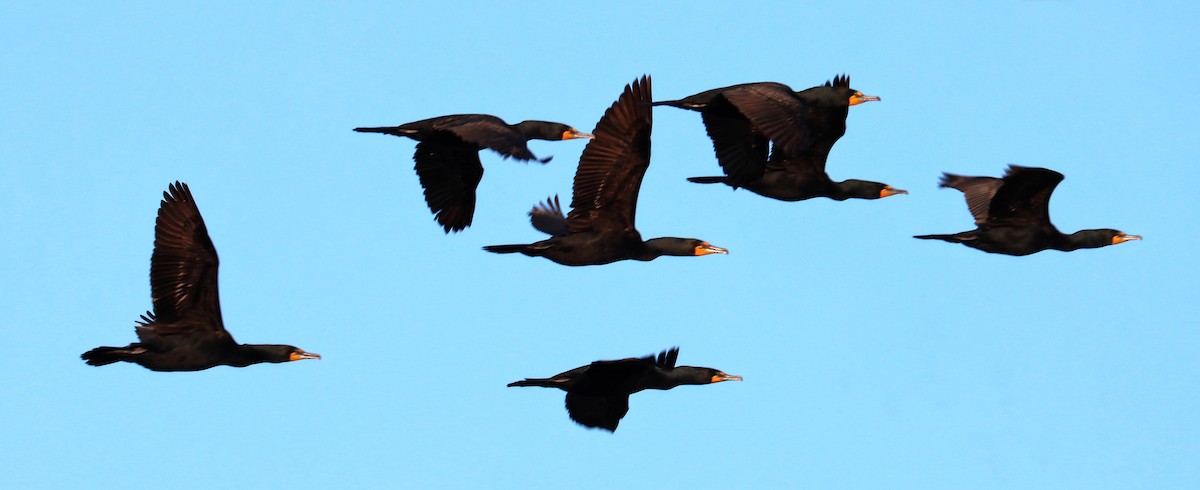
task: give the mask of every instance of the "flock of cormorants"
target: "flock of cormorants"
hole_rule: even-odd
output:
[[[824,170],[829,151],[845,131],[849,106],[881,99],[850,88],[846,75],[800,92],[774,82],[748,83],[710,90],[677,100],[653,102],[649,75],[630,83],[589,134],[559,122],[527,121],[511,125],[492,115],[471,114],[436,117],[392,127],[355,128],[359,132],[383,133],[416,139],[415,167],[428,206],[446,233],[461,231],[472,224],[476,189],[484,171],[478,153],[485,148],[520,161],[548,162],[550,158],[537,158],[527,147],[528,140],[590,139],[577,166],[570,212],[564,214],[557,195],[529,211],[532,226],[551,237],[534,243],[483,247],[491,253],[520,253],[572,266],[597,265],[628,259],[647,261],[664,255],[691,256],[728,253],[700,239],[667,237],[643,240],[634,223],[641,182],[650,162],[652,107],[665,105],[700,112],[724,176],[689,177],[689,182],[725,185],[782,201],[799,201],[818,197],[875,199],[908,193],[886,184],[862,180],[833,181]],[[165,193],[158,212],[150,273],[153,311],[143,314],[135,329],[139,341],[124,347],[98,347],[81,355],[88,365],[101,366],[125,360],[155,371],[197,371],[220,365],[240,366],[321,358],[291,345],[238,344],[224,327],[218,302],[218,256],[188,185],[176,181]],[[960,233],[915,236],[961,244],[990,253],[1026,255],[1049,249],[1068,251],[1116,244],[1142,238],[1111,229],[1084,230],[1068,235],[1058,231],[1049,220],[1048,199],[1063,176],[1052,170],[1011,165],[1003,178],[944,175],[940,184],[963,192],[977,229]],[[639,391],[743,379],[708,367],[676,366],[678,347],[653,356],[594,362],[547,378],[529,378],[507,385],[553,387],[566,391],[566,407],[572,420],[584,426],[614,431],[628,410],[628,396]]]

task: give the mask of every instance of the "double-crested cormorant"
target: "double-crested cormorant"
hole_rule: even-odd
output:
[[[950,187],[963,192],[970,212],[975,218],[977,229],[950,235],[923,235],[914,237],[921,239],[934,239],[961,244],[987,252],[1022,256],[1049,249],[1071,251],[1083,248],[1097,248],[1142,238],[1112,229],[1093,229],[1079,231],[1069,235],[1063,234],[1051,223],[1048,211],[1048,203],[1054,189],[1064,178],[1062,174],[1048,169],[1010,165],[1003,178],[961,176],[944,173],[939,187]]]
[[[708,184],[723,183],[736,188],[744,188],[766,197],[787,201],[797,201],[820,197],[842,200],[852,198],[875,199],[907,192],[882,183],[852,179],[840,182],[833,181],[824,170],[830,149],[845,132],[849,106],[881,99],[876,96],[869,96],[849,87],[848,76],[839,76],[823,85],[796,92],[786,85],[772,82],[750,83],[710,90],[675,101],[660,101],[653,105],[667,105],[700,112],[725,176],[688,178],[691,182]]]
[[[563,215],[556,198],[535,207],[530,213],[533,226],[553,237],[531,244],[486,246],[485,250],[496,253],[522,253],[529,256],[541,256],[561,264],[574,266],[603,264],[629,259],[648,261],[664,255],[689,256],[728,253],[725,249],[713,246],[703,240],[680,238],[655,238],[645,242],[635,227],[635,211],[641,182],[649,164],[652,121],[650,76],[644,76],[626,87],[622,95],[605,113],[596,126],[594,140],[588,143],[582,154],[574,181],[572,208],[568,216]]]
[[[562,140],[593,137],[565,124],[532,120],[510,125],[495,116],[479,114],[441,116],[392,127],[354,128],[358,132],[382,133],[408,137],[418,141],[414,155],[415,167],[428,205],[446,233],[460,231],[471,225],[476,201],[475,192],[484,171],[477,153],[486,148],[495,151],[505,158],[511,157],[519,161],[535,160],[541,163],[547,163],[551,158],[538,159],[526,146],[529,139]]]
[[[176,181],[164,195],[156,222],[154,250],[151,259],[151,280],[153,311],[144,315],[135,330],[140,341],[124,347],[98,347],[81,355],[88,365],[101,366],[120,361],[132,362],[154,371],[197,371],[220,365],[240,367],[266,362],[276,363],[306,359],[320,359],[319,355],[288,345],[237,344],[224,327],[220,311],[218,291],[218,257],[200,213],[187,185]]]
[[[653,356],[594,362],[544,379],[530,378],[508,384],[507,387],[522,386],[532,386],[558,388],[566,391],[566,407],[572,420],[584,426],[615,432],[619,422],[629,410],[628,403],[630,395],[646,389],[668,390],[681,385],[701,385],[733,380],[742,380],[742,376],[733,376],[712,368],[684,366],[675,366],[679,348],[673,348],[658,354],[657,359]]]

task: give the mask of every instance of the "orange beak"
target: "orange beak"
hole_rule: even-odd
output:
[[[317,354],[301,351],[296,352],[292,352],[289,357],[289,361],[295,361],[307,359],[321,359],[321,356]]]
[[[584,133],[577,130],[572,128],[562,134],[562,140],[578,139],[583,138],[590,139],[594,139],[594,135],[588,133]]]
[[[1112,242],[1113,245],[1119,244],[1127,241],[1136,240],[1142,240],[1142,237],[1138,235],[1131,235],[1123,233],[1119,233],[1119,234],[1113,237]]]
[[[728,250],[723,248],[713,246],[707,242],[703,242],[694,248],[694,256],[699,256],[711,254],[728,254]]]
[[[860,92],[857,92],[851,96],[849,100],[849,105],[852,106],[860,104],[871,101],[881,101],[881,98],[877,96],[871,96],[865,95]]]
[[[721,372],[719,372],[711,378],[711,383],[715,383],[725,381],[740,381],[744,379],[741,376],[731,375]]]

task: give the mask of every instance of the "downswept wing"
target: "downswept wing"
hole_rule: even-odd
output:
[[[618,360],[596,361],[590,364],[587,370],[571,388],[567,395],[566,406],[572,420],[589,427],[598,427],[611,431],[615,431],[619,421],[628,411],[628,397],[631,392],[640,391],[637,385],[646,373],[668,363],[673,364],[677,349],[660,353],[657,359],[654,355],[637,358],[627,358]]]
[[[187,185],[176,181],[163,196],[156,221],[154,250],[151,259],[150,280],[154,313],[149,324],[157,334],[179,333],[187,329],[204,329],[211,333],[229,336],[224,328],[219,304],[218,285],[218,257],[199,210]]]
[[[572,207],[567,219],[568,230],[571,234],[595,229],[616,230],[635,229],[636,205],[641,184],[650,159],[650,139],[652,127],[651,80],[648,75],[626,86],[622,94],[599,120],[593,133],[595,138],[587,144],[582,154],[574,181]]]
[[[762,134],[788,155],[797,154],[812,144],[812,136],[802,117],[806,107],[790,88],[781,84],[751,84],[732,88],[721,93],[720,97],[725,99],[737,109],[752,125],[756,131]]]
[[[578,423],[587,427],[604,429],[614,433],[620,420],[626,415],[629,409],[628,403],[629,395],[597,395],[568,392],[566,396],[565,405],[571,419]]]
[[[988,223],[1008,223],[1015,222],[1030,225],[1035,224],[1050,225],[1048,203],[1052,193],[1056,187],[1063,179],[1063,175],[1053,170],[1010,165],[1004,176],[1003,184],[996,192],[992,199],[988,214]]]
[[[480,114],[478,115],[466,115],[448,120],[443,124],[435,124],[435,129],[449,132],[462,140],[479,148],[491,149],[506,158],[511,157],[520,161],[536,160],[542,163],[548,162],[551,158],[539,159],[528,149],[526,137],[513,129],[502,120],[494,116]]]
[[[756,130],[751,122],[744,116],[725,97],[715,97],[701,114],[707,133],[712,141],[717,160],[728,178],[727,183],[735,188],[741,187],[762,177],[766,166],[770,145],[768,138]]]
[[[476,202],[476,190],[484,171],[480,162],[478,150],[441,138],[422,141],[417,144],[414,155],[415,169],[424,192],[425,199],[437,222],[443,226],[445,232],[460,231],[471,226]]]

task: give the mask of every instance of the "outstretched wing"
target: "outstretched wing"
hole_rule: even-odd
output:
[[[199,210],[187,185],[177,181],[168,188],[161,203],[156,222],[154,250],[151,259],[150,280],[154,313],[149,319],[159,333],[172,333],[161,331],[166,328],[187,328],[206,329],[213,333],[225,333],[221,316],[218,291],[218,257]]]
[[[446,233],[461,231],[471,225],[476,201],[476,190],[483,174],[483,168],[479,160],[478,150],[449,138],[439,138],[418,142],[414,156],[415,169],[424,192],[425,199],[437,222],[442,225]]]
[[[649,164],[652,123],[651,92],[651,78],[644,76],[625,87],[622,94],[600,119],[593,133],[595,137],[584,149],[575,177],[571,207],[567,222],[568,230],[573,233],[598,229],[615,230],[634,229],[637,199],[642,180]]]
[[[993,196],[988,213],[988,222],[1013,222],[1029,225],[1050,225],[1050,220],[1048,209],[1048,202],[1053,191],[1064,178],[1062,174],[1049,169],[1025,167],[1010,165],[1003,179],[1003,183]]]
[[[986,177],[962,176],[948,173],[944,173],[939,184],[940,187],[957,189],[963,193],[969,209],[974,218],[977,226],[982,225],[987,222],[993,197],[1004,182],[1000,178]]]

